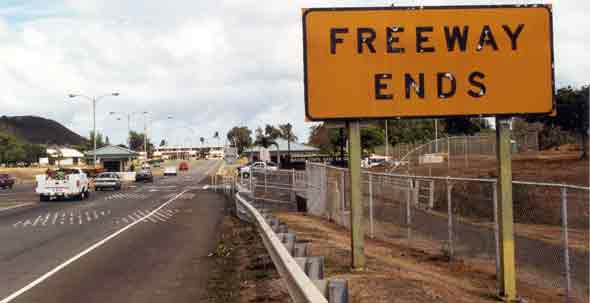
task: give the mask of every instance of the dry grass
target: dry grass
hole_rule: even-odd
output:
[[[348,266],[350,258],[350,239],[347,231],[341,227],[318,218],[289,213],[282,213],[277,216],[289,226],[290,231],[295,232],[299,239],[311,240],[311,255],[326,255],[327,275],[331,278],[337,277],[348,279],[353,302],[496,302],[496,285],[493,264],[464,263],[460,261],[448,262],[448,258],[432,249],[409,248],[400,243],[389,241],[365,240],[365,251],[367,258],[367,269],[362,272],[351,272]],[[524,281],[519,281],[519,294],[529,302],[560,302],[564,300],[556,289],[540,289],[528,284]]]
[[[26,183],[35,181],[35,176],[40,174],[44,174],[47,170],[47,168],[33,168],[28,167],[24,168],[0,168],[0,173],[7,173],[13,175],[17,179],[17,183]]]

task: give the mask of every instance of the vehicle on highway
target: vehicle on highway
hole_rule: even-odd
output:
[[[2,174],[4,173],[0,174],[0,188],[8,188],[12,189],[15,183],[15,178],[8,174]]]
[[[89,194],[89,181],[86,174],[80,168],[62,168],[54,171],[48,170],[46,174],[36,176],[36,192],[40,197],[40,201],[48,201],[54,198],[70,198],[78,200],[82,200],[88,198]]]
[[[174,166],[169,166],[164,169],[164,176],[177,176],[178,173],[176,167]]]
[[[179,166],[178,170],[181,171],[187,171],[189,170],[189,166],[187,162],[181,162],[179,165]]]
[[[94,180],[94,186],[96,191],[100,191],[109,188],[107,189],[117,190],[121,190],[122,186],[122,183],[120,178],[119,175],[113,172],[104,172],[99,174],[98,174]]]
[[[248,178],[253,170],[272,170],[270,171],[278,170],[278,166],[275,163],[271,162],[267,162],[260,161],[256,162],[250,163],[245,166],[238,168],[238,173],[243,177]]]
[[[138,182],[142,181],[145,182],[154,182],[153,175],[150,169],[143,169],[136,173],[135,181]]]

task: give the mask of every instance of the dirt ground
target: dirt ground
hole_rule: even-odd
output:
[[[550,150],[539,152],[533,152],[513,155],[512,160],[513,180],[557,183],[563,183],[575,185],[590,186],[589,160],[580,160],[580,152],[566,149],[560,150]],[[449,169],[448,163],[414,166],[409,169],[409,173],[417,175],[449,176],[483,178],[493,178],[497,177],[497,162],[494,155],[469,155],[466,160],[463,155],[451,156],[451,165]],[[404,173],[408,172],[408,167],[400,167],[392,171],[399,173]],[[380,171],[391,170],[383,167],[377,167],[373,170]]]
[[[318,218],[291,213],[281,213],[277,216],[289,226],[289,230],[297,234],[298,239],[311,241],[311,255],[322,255],[326,257],[326,273],[329,278],[343,278],[349,281],[349,289],[353,302],[496,302],[496,280],[493,267],[488,264],[467,264],[459,260],[449,263],[443,252],[438,253],[429,249],[411,249],[398,242],[390,241],[365,240],[365,251],[367,258],[367,269],[362,272],[353,272],[349,271],[350,249],[350,240],[348,231],[337,225]],[[540,289],[519,280],[518,287],[519,296],[529,302],[563,302],[562,290],[548,289]]]
[[[256,230],[252,226],[242,222],[238,218],[227,215],[222,222],[220,240],[215,251],[208,255],[216,261],[208,285],[208,296],[204,302],[219,303],[279,302],[291,302],[282,282],[271,261]]]

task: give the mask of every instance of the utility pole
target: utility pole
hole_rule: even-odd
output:
[[[85,95],[79,94],[69,94],[68,97],[71,98],[82,97],[92,102],[92,109],[93,131],[93,165],[95,169],[97,167],[97,163],[96,148],[97,150],[96,141],[97,134],[96,131],[96,103],[101,99],[104,97],[109,96],[119,96],[119,93],[115,92],[113,93],[107,94],[96,97],[89,97]]]

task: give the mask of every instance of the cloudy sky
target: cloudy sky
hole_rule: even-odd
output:
[[[109,136],[114,144],[125,141],[127,122],[110,115],[109,111],[126,112],[150,111],[150,133],[157,142],[164,137],[176,145],[202,136],[210,138],[215,131],[225,134],[232,125],[246,125],[253,129],[259,125],[292,122],[300,139],[307,139],[309,125],[304,122],[301,15],[301,7],[340,6],[389,6],[393,1],[212,0],[170,0],[166,1],[144,0],[1,0],[0,8],[0,115],[37,115],[57,120],[85,137],[91,127],[90,103],[82,99],[68,99],[67,93],[81,93],[92,96],[119,91],[119,97],[106,97],[98,102],[97,121],[99,131]],[[590,0],[555,0],[554,5],[556,76],[559,85],[580,85],[590,82]],[[398,5],[485,4],[529,3],[525,1],[473,1],[394,1]],[[142,115],[132,117],[132,129],[143,129]]]

